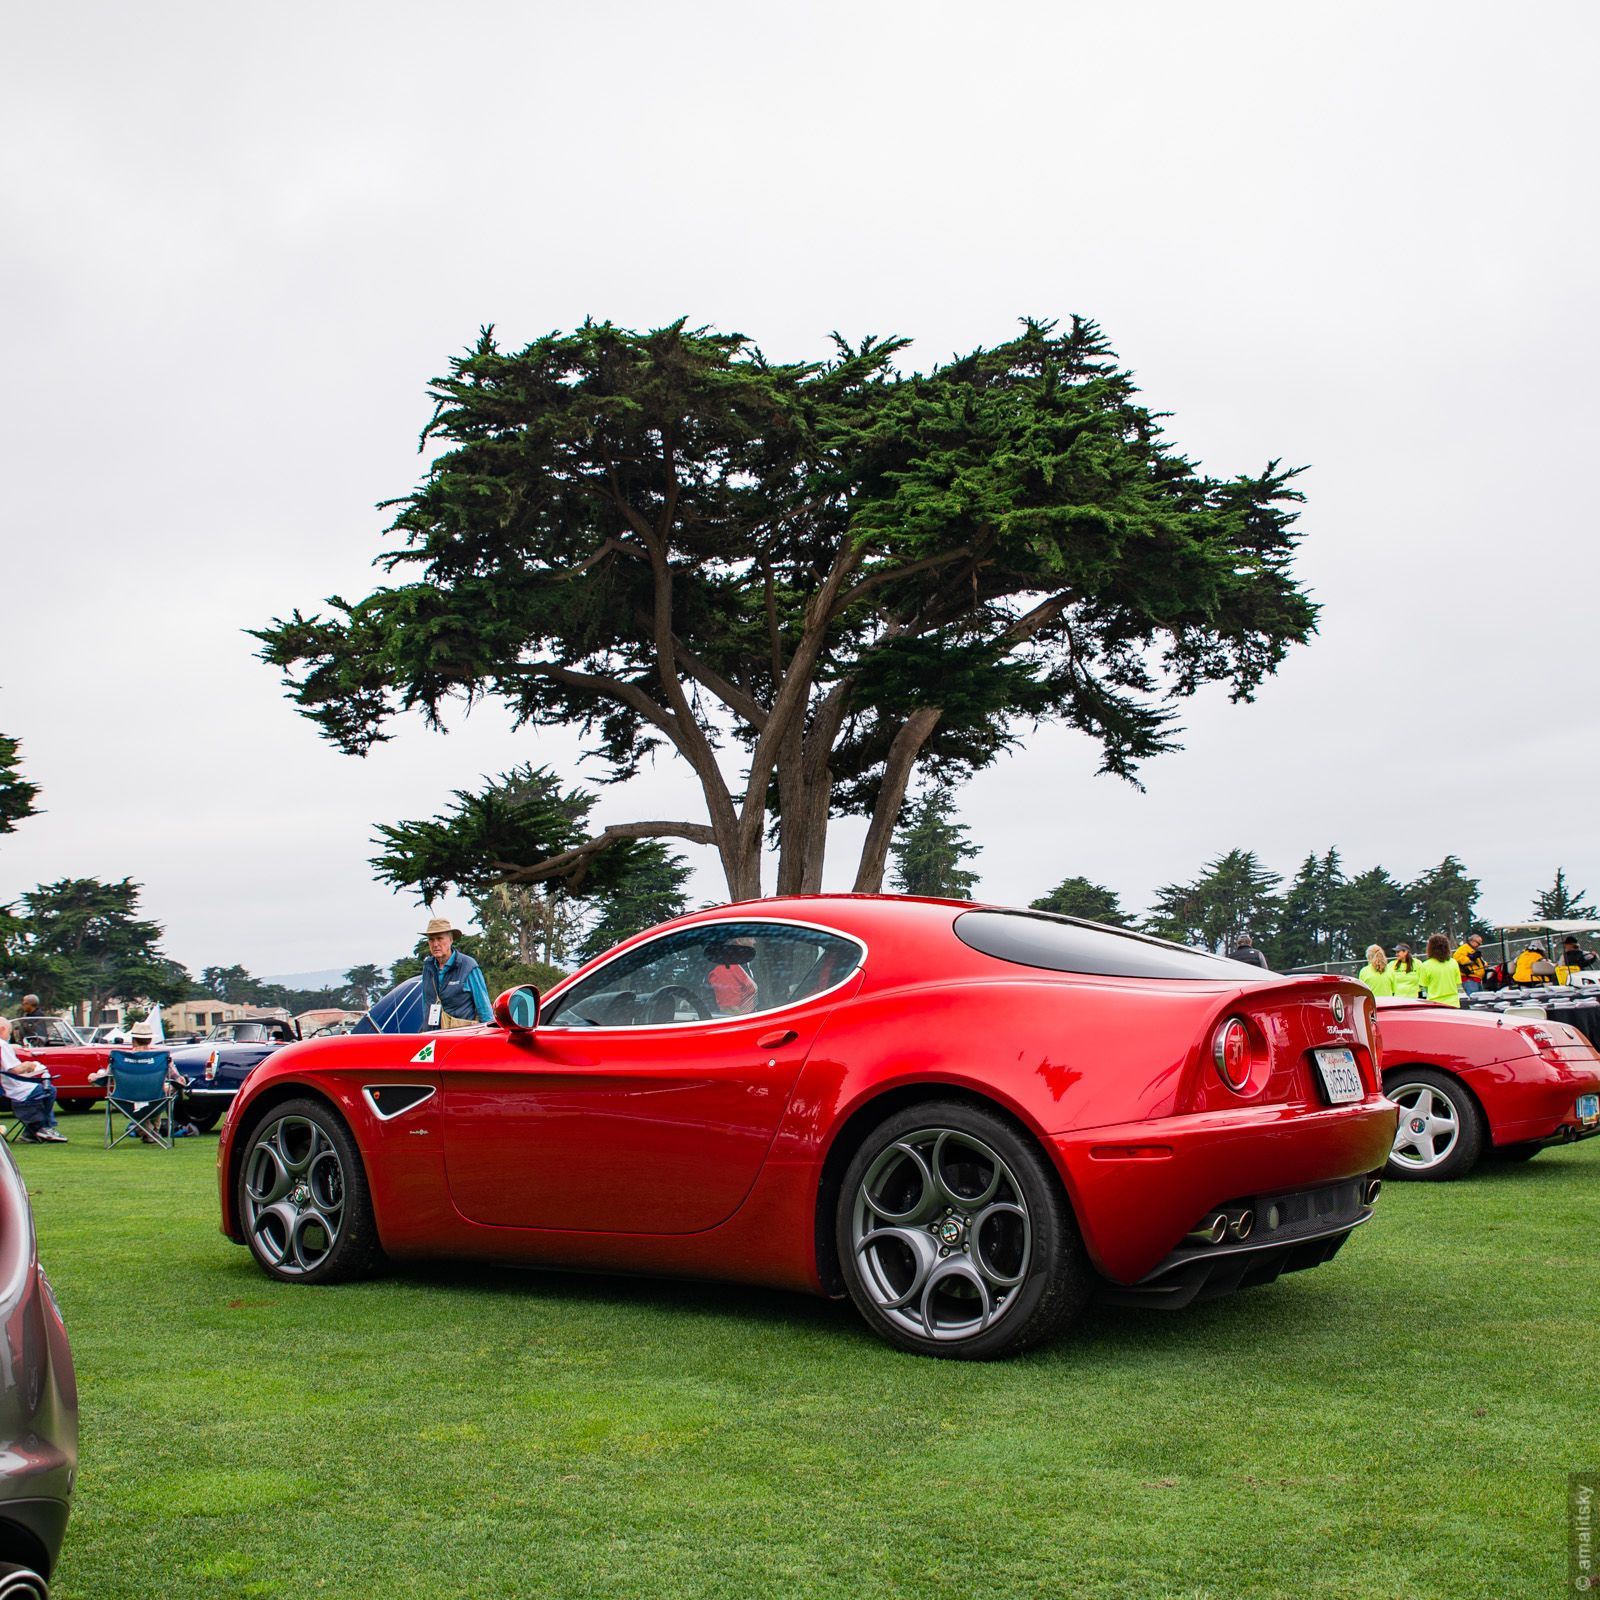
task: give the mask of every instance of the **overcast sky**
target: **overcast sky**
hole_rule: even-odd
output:
[[[1131,908],[1236,844],[1287,874],[1312,847],[1412,876],[1453,850],[1482,881],[1487,912],[1519,915],[1556,868],[1600,891],[1592,630],[1600,589],[1591,474],[1596,432],[1594,4],[1102,4],[281,4],[16,7],[0,62],[0,306],[5,342],[0,730],[20,738],[46,812],[0,842],[0,900],[62,875],[134,876],[178,960],[272,972],[392,961],[422,925],[415,905],[370,881],[372,823],[435,812],[455,789],[529,758],[583,777],[573,738],[516,736],[491,708],[436,736],[410,723],[366,761],[338,755],[293,710],[242,630],[336,592],[365,593],[385,519],[374,503],[413,487],[427,382],[489,321],[509,344],[593,316],[643,328],[679,317],[753,335],[774,358],[824,355],[829,331],[910,335],[914,365],[1008,337],[1021,314],[1097,318],[1181,447],[1216,476],[1259,469],[1270,456],[1308,465],[1301,574],[1324,608],[1320,632],[1247,707],[1207,694],[1185,708],[1186,749],[1145,767],[1146,793],[1096,775],[1091,742],[1048,730],[961,791],[986,898],[1024,903],[1072,872],[1112,885]],[[667,761],[602,800],[600,819],[701,812],[696,785]],[[836,824],[829,884],[849,887],[860,828]],[[696,852],[700,897],[725,893],[709,852]]]

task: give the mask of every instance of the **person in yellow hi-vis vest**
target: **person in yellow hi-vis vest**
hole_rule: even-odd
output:
[[[1487,972],[1487,964],[1482,954],[1483,936],[1472,932],[1454,952],[1454,959],[1460,971],[1462,990],[1467,993],[1475,993],[1481,989]]]
[[[1424,998],[1443,1005],[1459,1007],[1462,985],[1461,970],[1453,958],[1448,940],[1443,934],[1434,934],[1428,939],[1426,959],[1417,968],[1426,981]]]
[[[1401,942],[1396,945],[1395,955],[1389,967],[1393,984],[1393,992],[1396,996],[1415,999],[1420,997],[1425,986],[1425,981],[1407,943]]]
[[[1530,945],[1518,954],[1513,970],[1512,983],[1519,986],[1547,984],[1554,980],[1554,968],[1544,947],[1536,943]]]
[[[1382,946],[1375,944],[1366,949],[1367,963],[1358,974],[1358,980],[1369,988],[1377,996],[1392,996],[1395,992],[1392,972]]]

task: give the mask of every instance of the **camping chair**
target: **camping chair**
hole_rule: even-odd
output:
[[[106,1084],[106,1122],[105,1143],[107,1150],[134,1135],[172,1149],[171,1122],[173,1091],[166,1076],[169,1057],[165,1051],[137,1051],[114,1049],[109,1052],[109,1077]],[[118,1114],[125,1120],[122,1130],[114,1135],[113,1120]]]

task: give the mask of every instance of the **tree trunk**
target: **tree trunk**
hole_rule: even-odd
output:
[[[924,707],[911,714],[894,739],[886,763],[884,776],[860,860],[854,890],[858,893],[881,893],[887,857],[895,826],[900,816],[910,778],[922,749],[938,724],[942,713],[942,707]]]

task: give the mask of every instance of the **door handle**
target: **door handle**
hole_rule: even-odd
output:
[[[766,1049],[773,1049],[793,1041],[798,1037],[797,1032],[792,1029],[782,1029],[769,1032],[759,1037],[756,1041],[757,1048]]]

